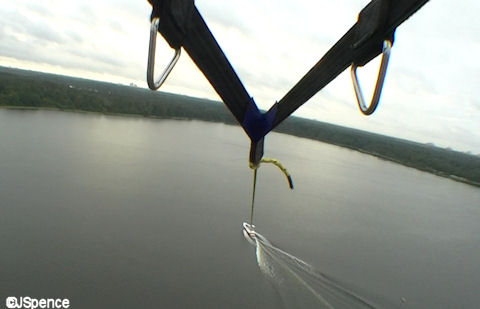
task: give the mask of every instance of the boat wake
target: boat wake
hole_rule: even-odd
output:
[[[298,258],[274,246],[263,236],[255,231],[255,227],[247,223],[243,223],[243,232],[246,239],[251,243],[256,246],[256,257],[260,269],[267,278],[273,285],[279,294],[285,308],[376,308],[376,307],[358,295],[344,287],[336,280],[318,271],[312,266]]]

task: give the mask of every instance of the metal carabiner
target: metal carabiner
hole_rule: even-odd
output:
[[[181,48],[176,49],[174,55],[172,59],[166,68],[165,68],[160,77],[157,81],[154,81],[155,54],[156,46],[156,39],[160,21],[158,17],[152,18],[150,33],[149,49],[147,69],[147,81],[148,87],[152,90],[157,90],[163,84],[170,73],[176,64],[180,56],[181,52]]]
[[[352,63],[351,70],[351,76],[357,100],[359,108],[364,115],[371,115],[375,110],[378,105],[385,78],[392,44],[390,40],[384,40],[383,45],[382,58],[379,70],[377,81],[372,99],[368,107],[365,103],[362,91],[359,84],[357,75],[356,71],[358,66]]]

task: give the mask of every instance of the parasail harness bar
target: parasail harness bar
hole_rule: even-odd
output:
[[[284,97],[264,113],[259,110],[254,100],[248,93],[212,34],[196,7],[193,0],[148,0],[152,5],[152,22],[147,74],[148,85],[152,89],[158,89],[165,80],[178,59],[182,46],[205,76],[251,140],[250,165],[257,166],[262,158],[264,138],[268,133],[298,108],[350,66],[352,67],[352,75],[355,91],[360,109],[366,116],[373,113],[378,103],[386,72],[386,68],[390,49],[394,42],[394,33],[396,28],[423,6],[429,0],[373,0],[361,11],[357,22],[306,74]],[[369,62],[383,52],[383,57],[376,88],[373,98],[368,107],[364,102],[356,75],[356,68]],[[176,52],[174,57],[157,82],[153,78],[155,56],[155,45],[156,35],[151,34],[156,28]]]

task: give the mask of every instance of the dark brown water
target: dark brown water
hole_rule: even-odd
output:
[[[172,121],[39,111],[18,111],[0,110],[0,298],[2,302],[9,296],[27,296],[41,298],[70,298],[71,308],[279,308],[286,298],[303,297],[304,290],[299,286],[286,292],[265,276],[258,266],[255,248],[242,237],[241,225],[250,215],[251,172],[247,165],[248,140],[238,127],[192,121]],[[321,143],[273,133],[266,140],[266,155],[280,159],[293,175],[296,191],[290,192],[282,174],[272,166],[263,166],[259,172],[255,218],[257,229],[277,247],[306,262],[380,307],[419,308],[477,308],[480,301],[480,193],[479,189],[377,159],[366,155]]]

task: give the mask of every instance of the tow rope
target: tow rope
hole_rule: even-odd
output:
[[[261,163],[270,163],[274,165],[280,169],[287,179],[289,187],[292,191],[294,188],[292,178],[288,171],[287,170],[277,159],[269,158],[262,158],[258,164],[254,164],[250,162],[250,167],[253,171],[253,182],[252,195],[251,204],[250,221],[250,225],[254,226],[253,225],[253,217],[255,198],[256,191],[257,173]]]

